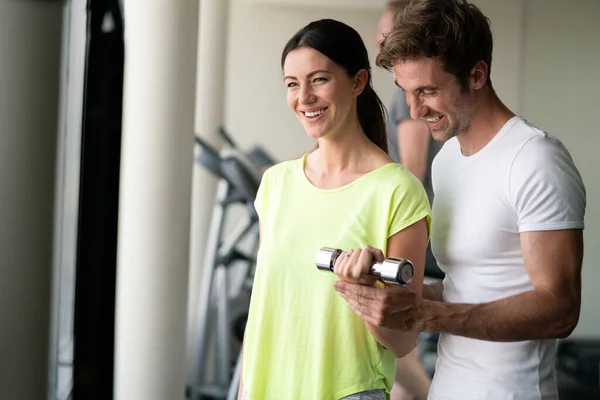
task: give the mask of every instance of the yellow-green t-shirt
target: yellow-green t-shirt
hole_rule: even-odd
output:
[[[265,400],[319,400],[338,399],[355,393],[373,389],[385,389],[389,394],[395,374],[395,356],[374,340],[364,323],[333,288],[336,277],[333,273],[316,269],[315,257],[320,247],[361,248],[368,244],[386,253],[387,240],[396,233],[425,217],[430,224],[431,216],[427,195],[420,181],[400,164],[390,163],[371,171],[349,184],[335,189],[320,189],[311,184],[304,174],[305,155],[302,159],[285,162],[271,168],[264,174],[255,203],[261,226],[261,245],[259,250],[244,344],[243,367],[243,387],[248,399]]]

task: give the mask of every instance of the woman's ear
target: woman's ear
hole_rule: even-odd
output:
[[[362,69],[357,72],[357,73],[354,78],[354,82],[353,93],[355,96],[359,96],[363,91],[369,81],[369,73],[366,69]]]

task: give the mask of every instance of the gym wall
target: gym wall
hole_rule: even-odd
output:
[[[491,20],[494,39],[492,77],[496,91],[510,108],[565,141],[580,169],[588,189],[588,203],[586,235],[586,252],[584,264],[583,305],[580,323],[573,336],[600,336],[600,311],[593,308],[600,296],[592,285],[600,279],[600,272],[593,262],[600,258],[599,221],[600,212],[598,208],[600,185],[597,175],[593,173],[595,149],[600,143],[592,124],[593,107],[597,105],[594,96],[600,89],[598,81],[592,74],[600,56],[590,51],[598,41],[600,30],[591,23],[600,18],[600,3],[595,0],[507,0],[500,2],[492,0],[474,0]],[[373,65],[376,51],[373,41],[380,13],[379,9],[329,9],[322,7],[261,5],[242,0],[231,0],[227,65],[225,124],[244,148],[258,143],[281,160],[297,157],[310,148],[311,143],[296,118],[287,107],[280,63],[280,55],[284,45],[294,32],[312,20],[327,17],[338,19],[349,24],[359,31],[369,50]],[[386,103],[393,91],[393,78],[389,72],[373,67],[374,87]],[[567,79],[557,80],[567,74]]]
[[[600,81],[597,76],[600,54],[590,49],[597,49],[600,38],[600,3],[596,0],[526,0],[524,4],[524,18],[527,22],[523,32],[523,56],[520,77],[521,86],[519,94],[523,116],[558,137],[566,144],[582,175],[587,193],[586,226],[584,235],[583,294],[580,322],[574,333],[574,337],[600,337],[600,311],[597,306],[600,296],[597,285],[600,280],[600,270],[597,263],[600,258],[600,181],[597,164],[597,156],[600,146],[597,124],[595,120],[599,105]]]

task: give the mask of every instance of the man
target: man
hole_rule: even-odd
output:
[[[568,337],[578,323],[581,300],[581,273],[586,192],[580,175],[567,150],[561,142],[510,111],[497,96],[491,83],[492,36],[488,20],[478,8],[464,0],[413,0],[403,12],[390,34],[383,43],[376,65],[394,71],[397,85],[405,90],[412,117],[426,122],[434,139],[446,142],[433,164],[433,186],[435,194],[433,211],[432,247],[441,269],[447,274],[442,282],[424,287],[422,299],[408,288],[388,286],[383,289],[337,281],[335,287],[359,316],[367,322],[393,330],[441,332],[436,369],[428,399],[494,400],[499,399],[558,399],[554,362],[556,339]],[[365,248],[353,272],[368,273],[371,257],[382,260],[382,251]]]
[[[434,158],[442,146],[442,142],[435,141],[430,134],[426,124],[421,121],[410,118],[410,110],[407,104],[406,94],[397,86],[388,109],[387,134],[388,140],[388,152],[391,158],[400,163],[415,175],[423,184],[431,203],[434,197],[431,179],[431,167]],[[398,15],[411,0],[389,0],[379,21],[376,42],[379,48],[385,37],[391,30]],[[425,274],[430,277],[441,279],[444,275],[439,269],[430,248],[428,248],[425,270]]]
[[[410,119],[410,110],[406,101],[406,94],[397,86],[388,109],[388,122],[387,126],[388,146],[388,153],[395,161],[401,163],[415,175],[423,184],[431,202],[433,198],[433,192],[431,184],[431,164],[442,144],[433,140],[426,125],[422,121]],[[379,21],[376,42],[379,48],[385,37],[392,29],[397,16],[411,0],[389,0]]]
[[[422,182],[431,203],[433,199],[433,191],[431,183],[431,166],[433,159],[443,144],[432,139],[426,124],[422,121],[411,119],[405,93],[396,86],[393,97],[387,109],[388,113],[387,127],[388,147],[388,152],[391,158],[400,163],[410,171]],[[391,400],[411,400],[415,398],[422,400],[426,399],[431,382],[431,378],[419,360],[419,349],[416,347],[409,355],[397,360],[397,371],[393,389],[391,393]],[[397,16],[411,0],[389,0],[378,22],[378,28],[375,43],[379,49],[385,37],[392,29]],[[430,247],[428,245],[425,267],[425,275],[439,279],[443,277],[443,273],[439,269]]]

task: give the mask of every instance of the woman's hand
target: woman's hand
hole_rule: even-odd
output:
[[[377,282],[378,278],[370,273],[373,262],[382,262],[384,258],[383,252],[368,245],[363,249],[350,249],[344,252],[338,257],[334,266],[334,273],[342,280],[352,283],[372,286]]]

